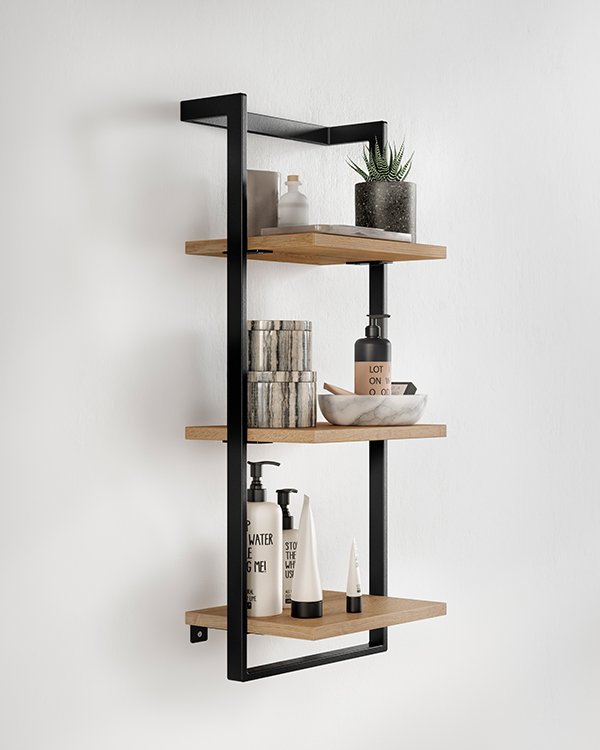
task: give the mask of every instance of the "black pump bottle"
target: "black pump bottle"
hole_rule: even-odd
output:
[[[355,394],[360,395],[391,395],[391,342],[381,336],[381,329],[378,323],[381,319],[390,318],[389,314],[368,314],[370,321],[365,330],[365,338],[358,339],[355,343]]]

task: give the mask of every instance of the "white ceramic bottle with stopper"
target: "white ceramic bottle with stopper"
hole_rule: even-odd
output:
[[[279,202],[279,211],[278,226],[282,227],[287,226],[303,226],[308,225],[308,198],[298,191],[301,184],[298,175],[289,175],[285,184],[288,186],[288,192],[281,196]]]
[[[247,554],[246,558],[247,584],[247,617],[263,617],[279,615],[282,611],[282,513],[279,505],[272,502],[266,502],[266,491],[261,482],[262,466],[266,464],[280,466],[278,462],[268,461],[250,462],[252,481],[247,493]]]

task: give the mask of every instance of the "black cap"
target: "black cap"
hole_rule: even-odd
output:
[[[293,488],[277,489],[276,491],[278,504],[282,507],[283,521],[283,529],[293,529],[293,516],[290,515],[288,506],[290,502],[290,493],[296,493],[299,491]]]
[[[266,490],[262,485],[261,481],[262,471],[262,466],[265,464],[280,466],[280,462],[268,461],[264,461],[254,462],[248,461],[248,463],[251,467],[251,473],[252,481],[250,487],[247,492],[247,500],[250,502],[262,502],[266,500]]]
[[[323,600],[321,600],[310,602],[306,602],[294,601],[292,598],[291,607],[291,617],[305,619],[319,618],[323,616]]]

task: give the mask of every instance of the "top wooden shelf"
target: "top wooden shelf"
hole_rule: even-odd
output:
[[[299,234],[275,235],[248,238],[248,250],[263,250],[271,252],[263,254],[248,254],[249,259],[277,262],[296,263],[316,265],[329,265],[378,261],[395,262],[400,261],[446,259],[446,247],[441,246],[318,233]],[[227,239],[186,241],[186,254],[220,257],[226,257]]]

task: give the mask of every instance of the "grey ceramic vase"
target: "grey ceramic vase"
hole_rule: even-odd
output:
[[[355,222],[357,226],[378,228],[393,232],[410,233],[412,242],[417,242],[416,229],[416,183],[403,181],[387,182],[372,181],[355,184]]]

